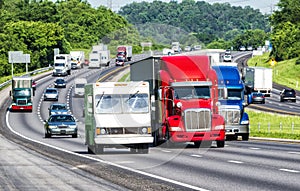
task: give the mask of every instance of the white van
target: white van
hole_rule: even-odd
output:
[[[78,97],[76,96],[80,97],[84,96],[84,88],[86,83],[87,85],[87,80],[84,78],[75,78],[74,82],[75,80],[74,93],[75,97]]]

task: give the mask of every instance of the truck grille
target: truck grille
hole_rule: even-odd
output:
[[[184,111],[184,118],[186,131],[193,131],[191,132],[200,131],[206,131],[211,129],[211,111],[208,109],[188,109]]]
[[[17,103],[19,105],[26,105],[27,104],[27,100],[18,100]]]
[[[219,110],[220,115],[222,115],[223,116],[225,121],[225,125],[231,125],[235,124],[235,125],[239,124],[240,120],[240,115],[241,117],[240,110],[235,110],[221,109],[223,110]]]

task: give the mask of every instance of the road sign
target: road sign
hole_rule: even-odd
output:
[[[30,54],[23,54],[23,52],[21,51],[9,51],[9,63],[30,63]]]

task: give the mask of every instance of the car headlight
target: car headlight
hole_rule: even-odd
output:
[[[48,127],[49,129],[56,128],[58,127],[54,125],[49,125]]]
[[[70,125],[69,128],[73,128],[73,129],[77,128],[77,125]]]

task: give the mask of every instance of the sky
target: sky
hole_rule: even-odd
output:
[[[241,7],[249,6],[255,9],[259,9],[263,14],[267,13],[269,14],[277,8],[276,5],[280,0],[201,0],[210,3],[223,3],[227,2],[231,4],[233,6],[243,6]],[[115,11],[119,10],[120,8],[121,7],[127,4],[129,4],[133,2],[140,2],[144,1],[148,2],[152,2],[153,0],[104,0],[88,0],[88,1],[92,6],[93,7],[97,7],[101,5],[108,6],[109,2],[113,3],[112,4],[112,10]],[[160,1],[166,2],[170,2],[170,0],[162,0]],[[181,0],[177,0],[177,2],[181,3]]]

